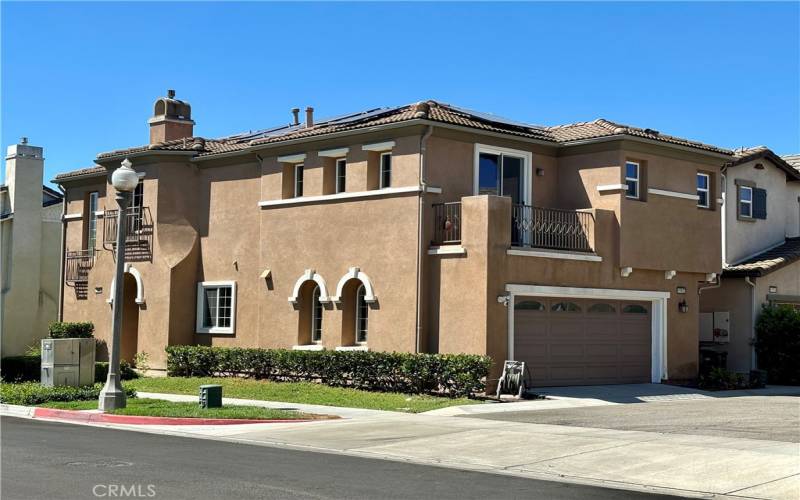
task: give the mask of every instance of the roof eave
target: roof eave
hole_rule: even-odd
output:
[[[642,137],[630,134],[623,133],[591,138],[559,142],[558,145],[563,146],[575,146],[621,140],[629,140],[672,148],[699,154],[703,154],[715,157],[721,159],[730,159],[730,154],[699,147],[695,147],[673,143],[666,141]]]
[[[107,175],[108,171],[101,172],[96,172],[88,173],[59,178],[57,177],[49,181],[54,184],[61,185],[65,182],[68,182],[90,178],[98,177]]]
[[[117,154],[112,154],[108,156],[98,156],[95,160],[95,162],[102,165],[109,162],[121,159],[126,159],[139,158],[147,156],[195,156],[199,153],[195,151],[177,150],[169,150],[150,149],[146,150],[133,152],[121,152]]]

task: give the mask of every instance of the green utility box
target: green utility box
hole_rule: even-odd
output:
[[[199,402],[201,408],[218,408],[222,407],[222,385],[200,385]]]

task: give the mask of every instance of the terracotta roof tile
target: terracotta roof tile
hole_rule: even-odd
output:
[[[800,154],[793,154],[791,155],[786,155],[782,156],[782,159],[799,171],[800,171]]]
[[[768,250],[735,265],[726,267],[723,271],[723,276],[762,276],[799,260],[800,260],[800,237],[787,238],[783,244]]]
[[[55,180],[64,180],[76,178],[81,177],[99,175],[104,174],[108,171],[104,167],[100,166],[94,166],[92,167],[84,168],[63,173],[56,175]]]
[[[112,151],[98,155],[98,159],[114,158],[150,150],[195,152],[197,156],[204,157],[243,150],[255,146],[308,138],[419,119],[539,140],[556,146],[573,141],[625,134],[717,153],[730,154],[729,150],[660,133],[654,130],[622,125],[602,119],[593,121],[553,127],[544,127],[511,121],[492,115],[473,111],[433,101],[425,101],[400,107],[377,108],[319,122],[311,128],[295,125],[290,125],[214,139],[194,137]]]

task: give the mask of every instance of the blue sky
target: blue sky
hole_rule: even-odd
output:
[[[196,134],[212,137],[289,122],[289,108],[314,106],[319,117],[431,98],[528,122],[548,125],[605,118],[728,147],[766,144],[781,155],[800,151],[800,3],[554,3],[483,4],[479,3],[321,3],[1,3],[2,49],[0,111],[3,150],[24,135],[45,148],[47,179],[59,172],[89,166],[98,152],[146,143],[152,103],[169,88],[192,103]]]

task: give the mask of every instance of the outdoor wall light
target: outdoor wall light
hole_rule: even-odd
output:
[[[678,308],[681,313],[687,313],[689,308],[688,305],[685,300],[681,300],[678,304]]]
[[[497,297],[497,302],[507,307],[510,301],[510,297],[507,295],[500,295],[498,296]]]

